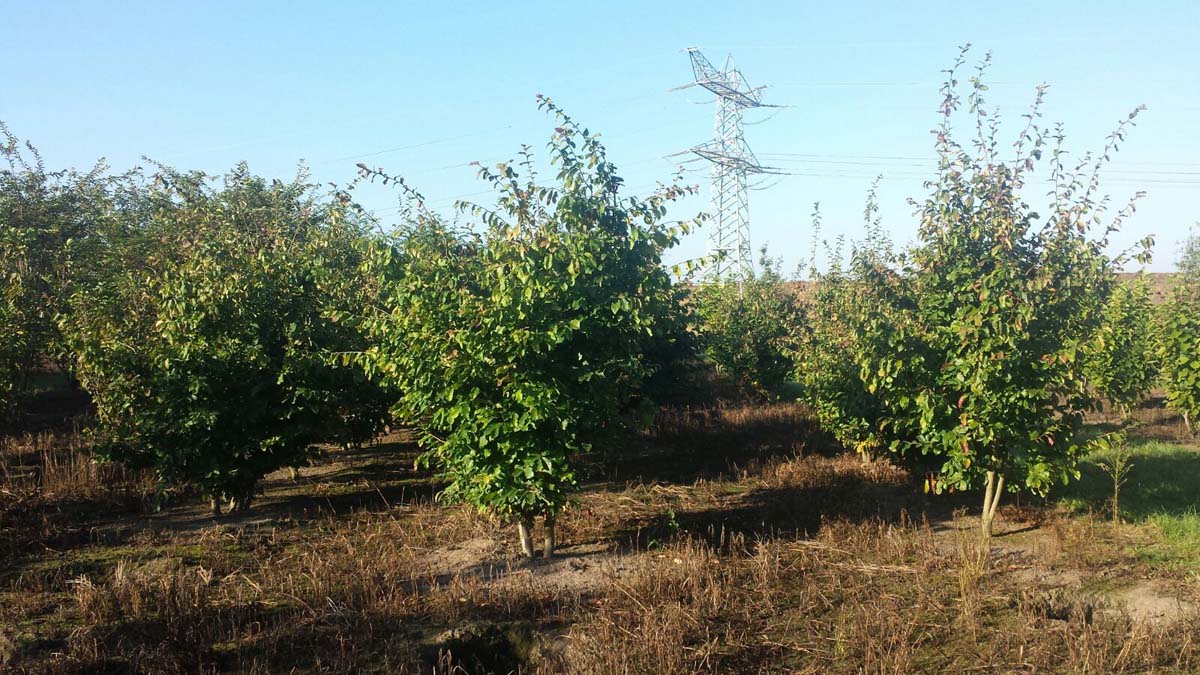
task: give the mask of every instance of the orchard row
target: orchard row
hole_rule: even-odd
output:
[[[444,495],[517,524],[528,555],[534,518],[546,519],[546,554],[553,552],[553,521],[577,485],[577,459],[601,434],[646,423],[680,368],[700,357],[745,387],[772,394],[794,392],[842,444],[870,456],[887,456],[928,475],[931,490],[984,488],[984,532],[1005,490],[1039,492],[1078,475],[1076,465],[1093,440],[1083,416],[1103,399],[1127,411],[1160,378],[1185,420],[1200,417],[1200,275],[1190,272],[1161,313],[1152,308],[1144,284],[1118,284],[1117,272],[1134,259],[1145,260],[1152,242],[1113,256],[1107,241],[1133,206],[1109,214],[1096,177],[1134,119],[1124,120],[1097,158],[1068,167],[1060,133],[1040,126],[1040,97],[1004,158],[978,75],[964,89],[950,73],[935,142],[940,169],[919,209],[918,243],[895,251],[868,202],[865,238],[831,254],[834,261],[799,294],[767,263],[758,278],[700,283],[663,266],[663,254],[704,220],[668,221],[668,207],[694,189],[672,182],[645,198],[629,196],[600,142],[546,98],[538,102],[555,119],[548,157],[554,180],[540,182],[532,155],[479,172],[500,197],[488,207],[462,203],[454,220],[434,214],[405,182],[363,165],[356,183],[325,196],[302,177],[287,184],[255,177],[243,165],[221,179],[157,166],[150,172],[48,172],[37,155],[6,132],[9,168],[0,174],[0,402],[11,419],[36,372],[55,367],[69,373],[93,402],[96,456],[156,471],[165,484],[192,485],[210,496],[214,507],[246,508],[261,477],[280,468],[303,466],[321,443],[359,444],[396,422],[418,430],[425,461],[447,480]],[[396,229],[386,235],[354,199],[354,185],[367,180],[394,184],[405,206]],[[1026,203],[1030,174],[1047,163],[1055,189],[1040,213]],[[965,113],[978,133],[966,145],[955,141],[950,122]]]

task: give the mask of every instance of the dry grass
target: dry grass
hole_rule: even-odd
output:
[[[123,504],[131,498],[140,499],[153,488],[152,476],[148,473],[129,469],[119,464],[96,462],[92,456],[90,448],[78,433],[57,434],[49,432],[0,439],[0,493],[9,498],[28,498],[33,495],[49,501],[81,501],[104,500]]]
[[[136,513],[144,510],[158,494],[155,481],[149,473],[131,470],[116,464],[104,464],[93,461],[90,447],[76,434],[39,433],[0,439],[0,572],[9,566],[15,558],[33,551],[73,545],[90,537],[90,524],[95,518],[107,515]]]
[[[131,528],[110,536],[63,540],[53,550],[35,546],[13,553],[0,577],[0,669],[15,672],[593,673],[1193,672],[1200,668],[1200,618],[1186,615],[1173,624],[1136,623],[1092,587],[1114,573],[1152,575],[1155,569],[1132,559],[1106,522],[1034,506],[1005,512],[1032,524],[1028,541],[1000,538],[990,553],[978,545],[977,528],[951,515],[954,504],[927,503],[905,472],[881,462],[863,464],[856,456],[827,455],[800,408],[769,404],[673,411],[657,428],[603,462],[577,504],[558,519],[563,556],[553,561],[521,561],[510,529],[462,508],[399,500],[383,511],[328,511],[316,517],[174,529]],[[1065,569],[1078,577],[1072,584],[1050,579]]]
[[[1063,594],[1057,611],[1049,611],[1010,577],[998,573],[976,545],[977,537],[965,537],[963,553],[945,554],[927,526],[834,522],[816,539],[796,542],[768,541],[719,553],[695,540],[683,540],[667,549],[628,580],[613,580],[598,590],[594,611],[570,628],[559,651],[539,666],[541,673],[694,673],[749,672],[864,673],[960,672],[978,669],[1000,672],[1139,672],[1168,668],[1188,673],[1200,664],[1200,620],[1192,617],[1170,629],[1133,623],[1119,613],[1095,615],[1081,609],[1088,602]]]

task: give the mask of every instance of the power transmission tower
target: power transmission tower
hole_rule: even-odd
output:
[[[724,68],[719,70],[696,48],[687,48],[696,81],[678,89],[699,86],[716,95],[717,105],[714,137],[712,141],[694,147],[689,151],[712,164],[711,202],[709,228],[709,254],[716,259],[708,271],[709,280],[720,281],[734,276],[739,283],[750,279],[754,276],[753,253],[750,243],[747,176],[755,174],[776,173],[775,169],[761,165],[746,143],[743,132],[743,110],[749,108],[772,107],[761,102],[761,92],[765,87],[750,87],[739,70],[734,67],[731,55],[727,57]]]

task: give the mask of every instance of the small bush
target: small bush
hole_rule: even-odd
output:
[[[796,293],[779,274],[779,263],[768,258],[764,249],[759,274],[748,280],[719,280],[701,285],[694,295],[704,356],[716,367],[718,372],[731,378],[740,386],[762,393],[776,393],[789,378],[794,368],[790,343],[801,323],[802,312]]]

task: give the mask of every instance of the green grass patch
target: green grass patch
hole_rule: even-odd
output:
[[[1194,507],[1191,511],[1178,514],[1159,513],[1154,515],[1149,519],[1162,533],[1168,542],[1183,555],[1193,562],[1194,566],[1200,567],[1200,513]]]
[[[1132,454],[1132,470],[1120,493],[1120,510],[1123,521],[1153,526],[1163,538],[1163,547],[1138,553],[1140,557],[1167,564],[1180,563],[1192,567],[1200,567],[1200,449],[1168,442],[1133,439],[1128,443]],[[1060,502],[1076,511],[1091,510],[1110,514],[1114,482],[1097,464],[1109,458],[1107,453],[1098,452],[1088,457],[1081,465],[1081,478],[1060,490],[1057,495]]]

